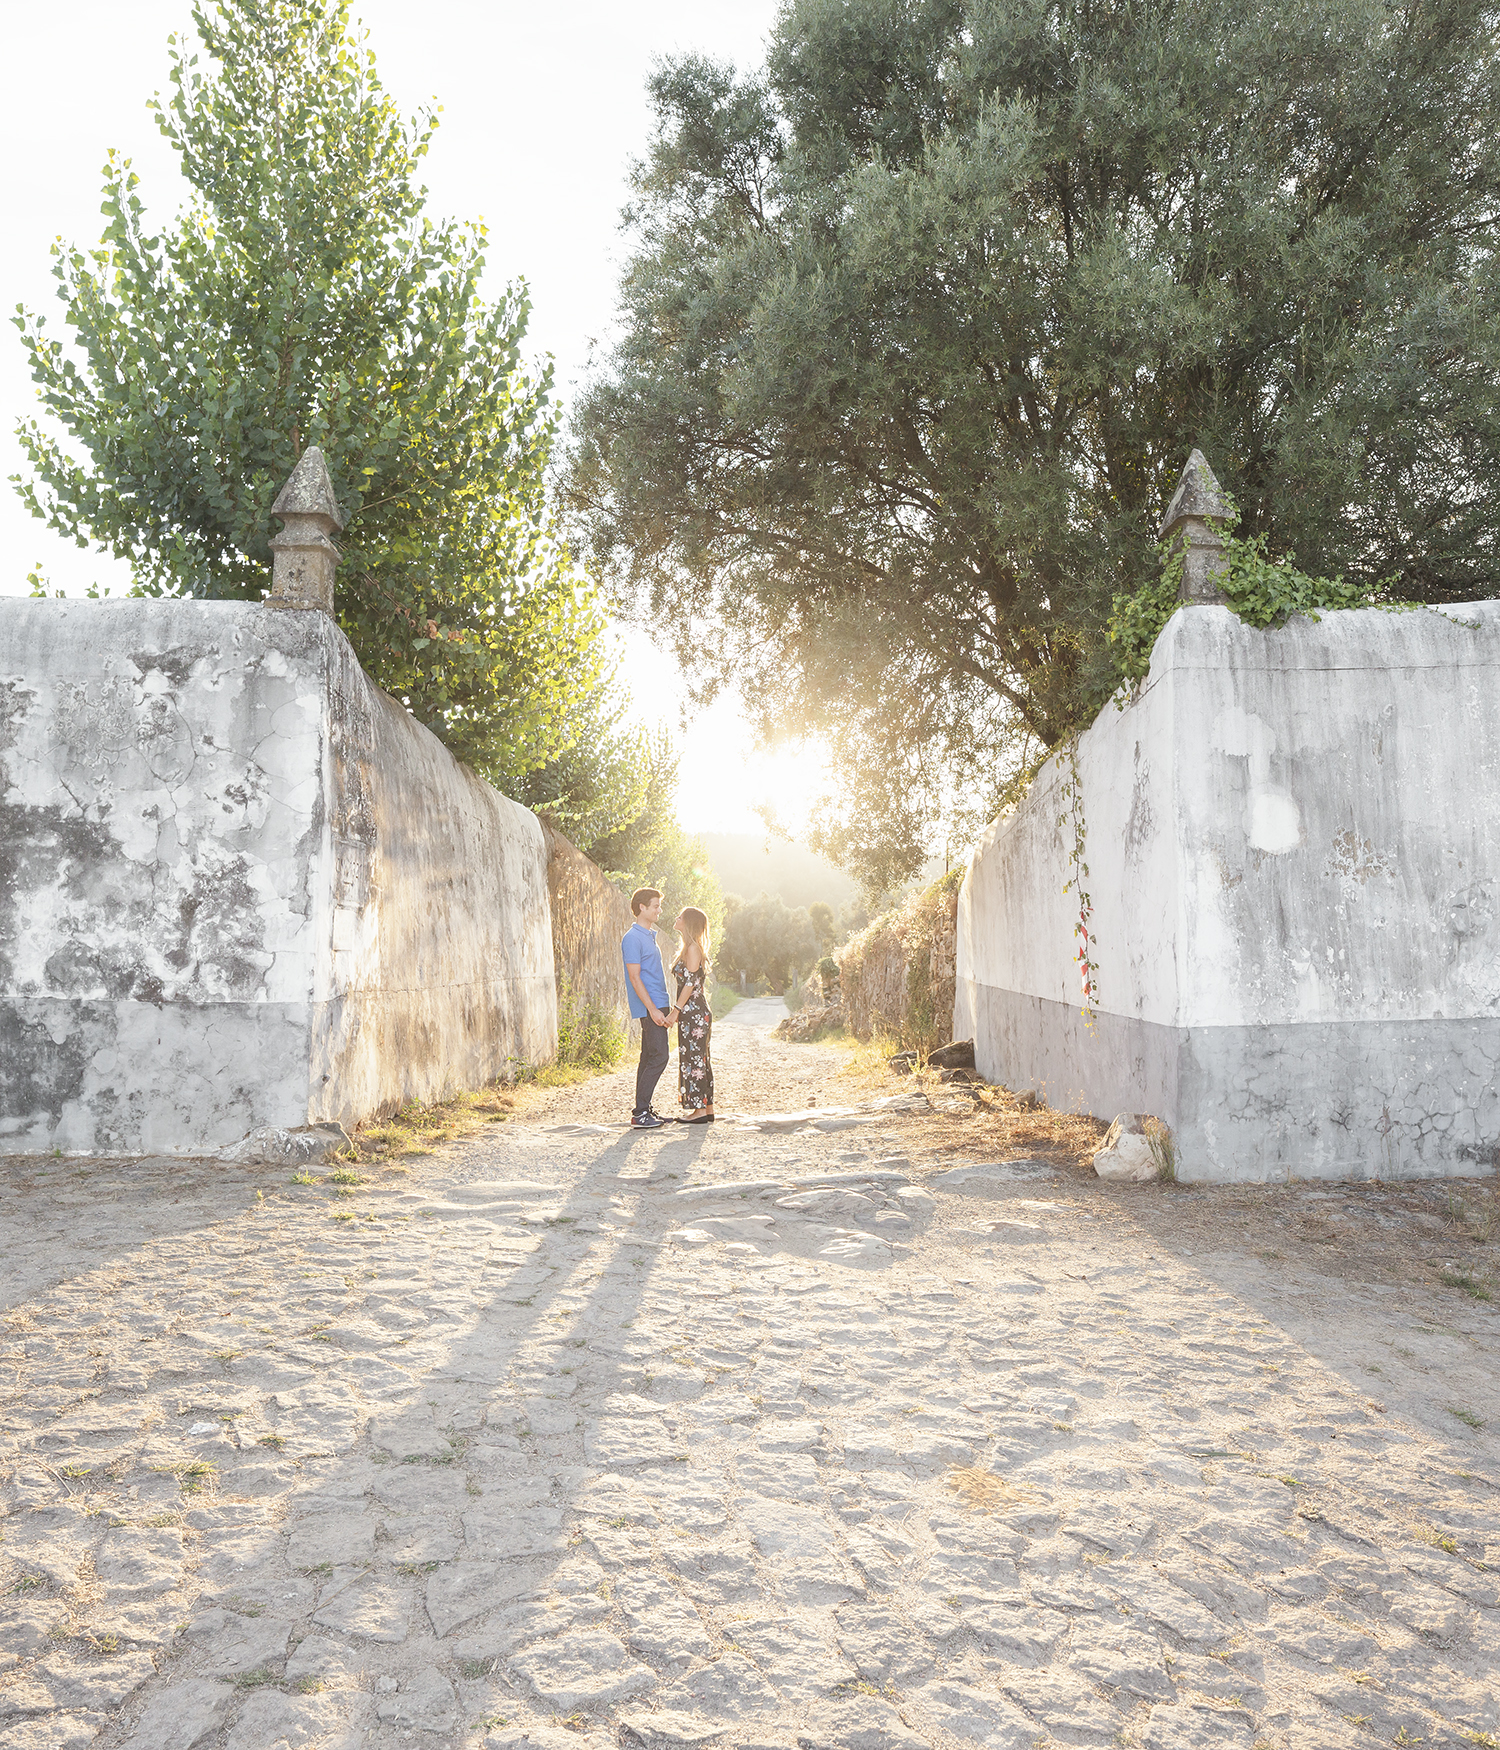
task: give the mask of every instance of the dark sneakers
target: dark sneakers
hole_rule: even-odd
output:
[[[649,1108],[645,1111],[633,1114],[629,1127],[639,1129],[652,1129],[664,1127],[667,1121]]]

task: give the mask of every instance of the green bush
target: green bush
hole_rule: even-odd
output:
[[[623,1057],[625,1046],[625,1030],[616,1012],[591,1005],[586,1007],[579,1005],[571,986],[565,983],[559,995],[558,1010],[558,1047],[555,1062],[560,1067],[578,1067],[601,1073],[613,1068]]]
[[[1296,568],[1289,559],[1273,560],[1266,555],[1267,536],[1263,534],[1244,540],[1232,538],[1226,543],[1228,562],[1221,586],[1232,610],[1247,624],[1262,629],[1282,625],[1293,613],[1319,619],[1319,610],[1331,611],[1383,604],[1384,583],[1373,588],[1345,582],[1341,575],[1333,578],[1309,576]]]
[[[1113,596],[1111,616],[1107,626],[1107,638],[1115,650],[1120,672],[1126,681],[1136,683],[1146,678],[1155,641],[1181,602],[1180,591],[1183,568],[1183,549],[1174,543],[1170,548],[1164,543],[1157,549],[1162,559],[1159,579],[1147,582],[1135,591],[1119,593]]]

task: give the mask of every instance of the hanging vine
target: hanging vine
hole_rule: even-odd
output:
[[[1079,913],[1073,927],[1076,945],[1074,956],[1079,968],[1084,1019],[1091,1025],[1095,1014],[1098,990],[1098,967],[1093,957],[1094,939],[1091,929],[1092,903],[1087,886],[1089,871],[1085,858],[1087,833],[1081,777],[1078,760],[1079,737],[1075,732],[1060,751],[1062,811],[1057,823],[1065,838],[1071,830],[1072,841],[1069,853],[1070,876],[1063,886],[1063,895],[1076,894]]]

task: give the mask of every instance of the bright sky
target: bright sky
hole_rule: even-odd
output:
[[[617,228],[629,160],[643,152],[650,124],[644,83],[656,56],[700,50],[747,67],[757,62],[776,10],[774,0],[581,0],[550,8],[484,0],[357,0],[386,85],[407,110],[435,96],[445,110],[425,171],[433,211],[489,222],[491,290],[520,275],[530,280],[534,303],[530,334],[535,355],[553,354],[565,405],[595,341],[608,341],[622,244]],[[47,251],[55,235],[89,246],[99,237],[99,169],[111,145],[133,157],[150,214],[164,218],[182,197],[174,160],[144,106],[167,82],[166,36],[191,27],[189,0],[68,0],[64,77],[12,78],[0,118],[5,253],[0,301],[43,309],[60,325]],[[754,758],[738,704],[727,698],[697,718],[683,740],[678,812],[690,830],[758,831],[752,804],[770,797],[783,820],[798,824],[824,785],[816,752]],[[129,577],[109,558],[80,551],[29,516],[9,488],[0,492],[0,594],[24,594],[32,565],[72,596],[96,581],[122,590]],[[36,403],[18,336],[8,328],[0,339],[4,477],[22,465],[12,428]],[[13,68],[58,67],[57,14],[43,6],[10,10],[6,35]],[[678,676],[664,657],[652,665],[644,633],[628,632],[636,669],[656,667],[661,688],[637,706],[678,728]]]

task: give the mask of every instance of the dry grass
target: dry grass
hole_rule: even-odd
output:
[[[1474,1186],[1449,1190],[1446,1199],[1446,1220],[1466,1238],[1480,1244],[1489,1244],[1500,1236],[1500,1190],[1492,1186]]]
[[[1042,1104],[1032,1104],[1004,1089],[986,1089],[973,1102],[973,1112],[946,1111],[918,1122],[925,1143],[937,1153],[955,1153],[993,1159],[1033,1158],[1091,1173],[1093,1155],[1098,1150],[1108,1126],[1088,1114],[1055,1110]],[[930,1099],[937,1090],[927,1086]],[[949,1093],[951,1084],[943,1086],[942,1093]]]
[[[524,1079],[512,1084],[498,1083],[428,1105],[413,1103],[391,1116],[367,1121],[356,1126],[352,1147],[337,1158],[350,1163],[397,1168],[404,1161],[429,1155],[442,1145],[479,1134],[489,1125],[533,1116],[553,1090],[592,1080],[597,1075],[610,1073],[575,1065],[565,1066],[549,1065],[527,1073]]]
[[[339,1158],[360,1164],[393,1165],[403,1160],[430,1154],[439,1145],[472,1135],[490,1123],[504,1122],[515,1114],[518,1105],[516,1088],[498,1085],[457,1095],[453,1099],[428,1105],[414,1103],[388,1117],[369,1121],[356,1126],[352,1147]]]
[[[901,1049],[899,1043],[891,1038],[879,1035],[867,1041],[861,1041],[841,1030],[826,1036],[818,1042],[836,1049],[843,1060],[839,1072],[840,1079],[859,1089],[886,1094],[901,1086],[913,1086],[911,1077],[897,1074],[889,1067],[888,1059]]]
[[[936,1157],[957,1154],[974,1159],[1032,1158],[1087,1171],[1108,1126],[1085,1113],[1055,1110],[1031,1096],[980,1083],[942,1082],[940,1072],[922,1067],[911,1073],[896,1073],[886,1060],[901,1048],[891,1039],[878,1037],[866,1042],[846,1038],[823,1041],[837,1050],[843,1060],[837,1077],[853,1099],[880,1097],[903,1091],[921,1091],[935,1105],[932,1114],[903,1118],[903,1129],[909,1131],[912,1150]]]

